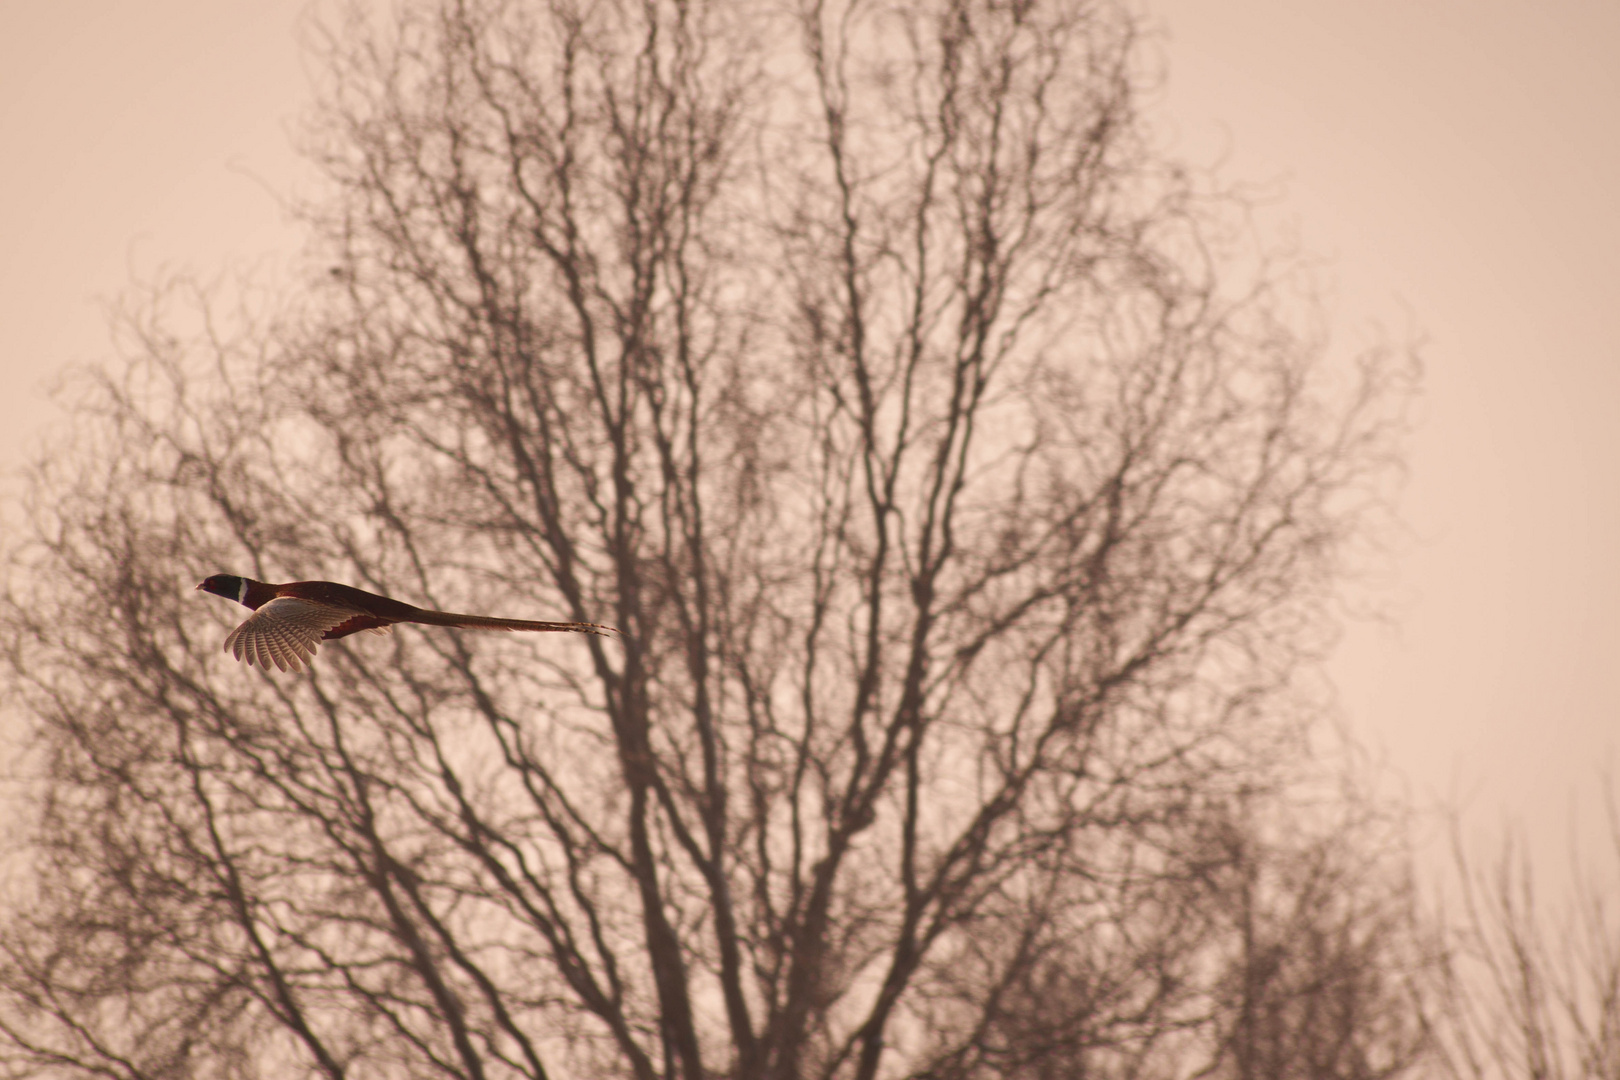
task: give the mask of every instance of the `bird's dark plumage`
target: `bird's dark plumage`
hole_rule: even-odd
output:
[[[226,638],[224,650],[252,665],[297,671],[313,660],[319,640],[340,638],[357,632],[388,633],[395,623],[412,623],[470,629],[569,632],[611,635],[618,632],[611,627],[580,622],[548,622],[473,616],[419,608],[390,598],[326,580],[271,584],[233,575],[220,574],[209,577],[195,588],[240,602],[255,612]]]

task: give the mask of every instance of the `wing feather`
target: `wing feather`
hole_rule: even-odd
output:
[[[313,660],[319,642],[327,631],[352,618],[357,612],[297,598],[279,597],[264,604],[226,637],[224,650],[251,665],[257,664],[267,670],[273,665],[280,670],[298,672]]]

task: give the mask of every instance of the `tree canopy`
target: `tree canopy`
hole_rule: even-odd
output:
[[[1332,638],[1327,605],[1351,542],[1396,465],[1408,370],[1388,351],[1331,361],[1286,265],[1246,246],[1241,204],[1209,193],[1156,147],[1138,111],[1145,78],[1137,21],[1117,5],[1076,0],[752,3],[441,1],[337,25],[322,42],[323,103],[306,136],[331,193],[306,211],[323,269],[261,320],[210,314],[193,332],[163,291],[134,306],[124,364],[87,380],[72,441],[39,465],[0,618],[10,685],[36,728],[42,792],[28,848],[33,873],[0,938],[9,1060],[16,1071],[113,1076],[783,1077],[1380,1076],[1408,1066],[1423,1042],[1395,957],[1408,930],[1403,883],[1363,863],[1333,809],[1289,804],[1312,713],[1296,678]],[[615,624],[621,640],[410,629],[328,643],[307,676],[261,675],[219,651],[237,610],[191,589],[220,570],[272,581],[327,578],[450,611]]]

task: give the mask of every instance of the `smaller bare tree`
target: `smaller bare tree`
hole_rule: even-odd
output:
[[[1467,853],[1459,828],[1452,837],[1459,896],[1439,1031],[1450,1075],[1468,1080],[1531,1077],[1541,1080],[1609,1080],[1620,1075],[1620,907],[1615,886],[1620,879],[1620,810],[1611,780],[1604,785],[1610,859],[1605,866],[1574,864],[1572,894],[1566,904],[1549,912],[1537,895],[1535,868],[1522,843],[1507,833],[1493,859],[1483,865]]]

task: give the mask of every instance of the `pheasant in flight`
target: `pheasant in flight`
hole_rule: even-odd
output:
[[[271,584],[229,574],[216,574],[201,582],[196,589],[232,599],[253,610],[253,614],[227,636],[224,648],[238,659],[267,668],[272,664],[282,671],[299,671],[314,658],[319,640],[341,638],[357,632],[388,633],[397,622],[469,629],[568,632],[608,635],[618,634],[614,628],[591,623],[530,621],[458,614],[416,607],[387,597],[329,581],[305,581]]]

